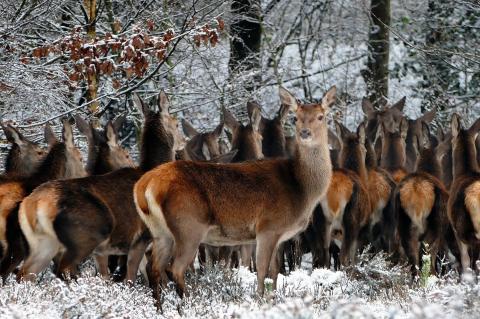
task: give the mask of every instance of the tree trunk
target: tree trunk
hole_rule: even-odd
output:
[[[232,39],[230,44],[231,49],[229,65],[230,73],[232,79],[234,74],[240,71],[255,69],[260,70],[260,58],[259,56],[261,44],[261,9],[260,0],[233,0],[231,6],[231,11],[234,16],[235,21],[231,25],[231,31]],[[260,71],[252,79],[252,83],[247,83],[246,89],[252,91],[259,85],[261,78]]]
[[[97,9],[96,0],[83,0],[83,4],[86,14],[86,29],[88,38],[93,41],[96,36],[96,29]],[[87,97],[88,101],[96,100],[98,92],[98,73],[92,64],[93,69],[89,72],[87,72],[87,86],[88,84],[87,93]],[[89,105],[90,112],[95,113],[99,110],[99,102],[95,101]]]
[[[374,104],[378,104],[382,99],[388,96],[388,84],[389,72],[388,68],[389,60],[389,30],[391,15],[390,0],[371,0],[371,25],[368,44],[369,44],[369,52],[367,66],[367,70],[364,71],[364,78],[367,85],[367,94],[369,98]]]

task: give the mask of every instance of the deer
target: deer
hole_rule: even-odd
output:
[[[399,123],[403,117],[403,111],[407,97],[404,97],[389,107],[386,103],[378,110],[376,110],[371,102],[366,98],[362,98],[362,109],[367,119],[366,130],[367,138],[373,143],[375,152],[377,156],[377,161],[380,162],[381,150],[380,140],[376,139],[376,135],[381,125],[383,125],[390,131],[395,131],[397,128]]]
[[[185,288],[185,270],[194,257],[200,243],[215,245],[235,245],[256,243],[257,275],[258,282],[257,293],[263,295],[265,286],[264,280],[270,267],[273,274],[278,274],[277,250],[280,243],[289,239],[305,229],[316,205],[326,193],[332,174],[328,145],[326,116],[335,101],[336,87],[329,89],[323,97],[321,103],[300,104],[290,92],[281,87],[279,93],[282,104],[288,105],[296,115],[297,151],[293,159],[277,159],[227,164],[178,161],[160,166],[144,174],[134,187],[134,197],[138,213],[149,229],[153,237],[153,267],[159,275],[163,273],[172,259],[170,270],[177,285],[177,291],[181,297],[188,293]],[[163,278],[157,276],[154,282],[158,285]],[[276,290],[276,276],[273,276],[273,286]]]
[[[221,155],[219,143],[218,141],[224,129],[224,124],[222,120],[213,131],[199,133],[187,120],[183,119],[181,121],[184,134],[190,139],[185,146],[180,159],[187,160],[199,160],[201,161],[210,160]]]
[[[338,122],[335,124],[341,147],[338,156],[338,163],[340,168],[333,171],[332,181],[330,185],[325,199],[321,201],[321,206],[325,219],[326,224],[324,238],[324,254],[326,257],[327,266],[329,266],[330,259],[328,254],[332,240],[332,235],[340,231],[343,235],[342,246],[340,249],[340,264],[347,266],[355,261],[355,256],[360,239],[360,235],[369,224],[371,216],[371,207],[369,195],[367,189],[368,179],[368,175],[365,163],[366,151],[365,145],[366,137],[365,126],[362,122],[359,126],[356,133],[352,133],[348,129]]]
[[[135,183],[145,172],[161,164],[174,159],[174,153],[179,141],[178,121],[169,114],[169,101],[163,90],[158,97],[158,111],[151,110],[138,95],[134,95],[134,104],[144,115],[144,125],[142,130],[140,167],[125,167],[103,175],[90,176],[78,179],[55,181],[44,184],[27,197],[20,206],[19,213],[20,226],[30,247],[30,253],[17,276],[17,280],[34,280],[36,275],[45,268],[53,257],[60,254],[56,275],[62,278],[75,277],[76,266],[93,253],[99,272],[104,278],[108,278],[108,255],[127,255],[127,269],[125,281],[130,283],[135,280],[139,264],[150,241],[150,234],[137,214],[134,203],[132,190]]]
[[[116,144],[117,138],[117,131],[125,119],[124,117],[119,117],[113,122],[108,122],[103,133],[96,130],[79,116],[74,116],[77,127],[81,133],[87,136],[89,152],[86,167],[86,173],[90,175],[93,174],[101,174],[107,170],[113,170],[119,161],[130,161],[128,153]],[[22,250],[18,249],[13,252],[8,262],[1,263],[0,270],[0,274],[5,278],[14,270],[25,257]],[[17,216],[16,231],[11,234],[16,237],[21,232],[19,228]],[[11,242],[18,241],[12,237]]]
[[[382,122],[377,132],[377,140],[381,139],[381,155],[380,166],[390,173],[394,181],[399,184],[403,177],[407,175],[407,171],[405,167],[406,161],[406,145],[405,141],[408,130],[408,121],[403,117],[400,122],[398,130],[391,132]]]
[[[447,205],[447,210],[448,218],[453,228],[456,240],[459,248],[462,270],[464,273],[468,269],[474,269],[474,263],[478,258],[478,252],[480,241],[480,169],[477,160],[477,152],[475,143],[480,127],[480,119],[478,119],[468,128],[463,128],[459,114],[452,114],[451,124],[452,136],[453,180],[450,190],[450,195]]]
[[[373,145],[368,138],[365,141],[365,146],[366,152],[365,161],[368,177],[367,187],[372,209],[372,213],[370,221],[369,232],[369,239],[373,249],[377,251],[382,250],[389,252],[393,251],[394,243],[393,245],[396,226],[396,222],[393,205],[393,196],[396,184],[389,172],[384,169],[379,167],[377,163],[377,157]]]
[[[423,123],[427,124],[427,125],[431,123],[435,117],[436,113],[436,108],[432,108],[431,110],[426,112],[421,116],[414,120],[411,119],[407,119],[408,124],[408,128],[406,138],[406,160],[405,167],[408,172],[414,172],[418,153],[418,151],[413,143],[417,143],[417,140],[420,139],[418,142],[423,145],[422,137],[423,139],[422,129]]]
[[[421,131],[419,137],[417,132],[412,141],[417,160],[415,172],[406,175],[398,185],[395,194],[395,207],[398,218],[398,231],[403,249],[410,264],[413,278],[417,277],[421,268],[422,260],[421,242],[428,242],[431,258],[430,271],[432,275],[437,274],[436,266],[438,252],[446,253],[447,248],[445,235],[448,231],[449,223],[447,215],[447,204],[449,197],[448,192],[439,178],[441,174],[441,168],[436,148],[432,145],[430,131],[427,123],[421,122]]]
[[[3,177],[0,181],[0,205],[1,213],[0,220],[1,266],[0,266],[3,279],[16,267],[23,257],[28,247],[25,246],[25,242],[18,223],[18,207],[23,199],[35,189],[42,184],[50,180],[72,178],[78,176],[83,176],[86,174],[83,164],[81,154],[74,144],[73,131],[69,122],[65,119],[63,122],[63,142],[58,141],[49,124],[45,125],[45,138],[49,147],[48,153],[32,174],[28,176],[19,177],[17,176],[10,176]]]
[[[16,128],[9,124],[5,125],[0,123],[8,141],[12,144],[4,163],[5,170],[5,174],[10,175],[23,176],[27,176],[33,173],[47,153],[37,144],[24,137]]]
[[[102,132],[94,128],[93,123],[88,123],[77,114],[74,118],[80,132],[87,138],[88,146],[88,157],[86,167],[88,175],[102,175],[121,168],[134,165],[128,152],[118,142],[118,133],[126,119],[125,115],[120,115],[113,121],[108,121]],[[110,272],[113,276],[115,281],[122,281],[126,272],[126,259],[122,256],[112,256],[109,256],[109,268]]]
[[[235,163],[246,161],[255,160],[263,158],[262,145],[262,138],[260,127],[262,119],[260,106],[254,102],[250,101],[246,103],[249,122],[245,125],[238,121],[228,109],[222,108],[223,120],[226,127],[231,133],[231,148],[236,151],[236,155],[232,157],[230,162]],[[222,261],[228,266],[237,266],[238,262],[238,255],[241,255],[242,265],[249,268],[254,245],[228,246],[223,246],[217,247],[210,245],[200,244],[199,255],[201,263],[205,264],[206,258],[206,252],[210,256],[210,260],[212,264]]]

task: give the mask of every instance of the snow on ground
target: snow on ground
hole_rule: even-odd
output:
[[[299,269],[286,276],[279,276],[277,293],[271,292],[271,282],[266,284],[268,292],[264,299],[255,295],[256,276],[244,268],[228,271],[217,268],[207,269],[204,274],[190,275],[188,279],[191,295],[181,301],[175,294],[173,288],[164,293],[161,312],[156,310],[150,291],[139,282],[134,286],[108,282],[96,276],[91,263],[84,267],[81,277],[76,282],[66,283],[54,278],[50,272],[43,274],[38,283],[16,283],[12,276],[0,290],[0,318],[211,318],[436,318],[477,318],[480,310],[480,286],[472,276],[460,283],[456,274],[441,278],[427,277],[420,280],[421,284],[409,285],[408,272],[404,267],[392,267],[380,256],[366,256],[357,266],[341,271]]]

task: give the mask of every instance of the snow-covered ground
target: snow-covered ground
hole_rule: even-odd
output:
[[[55,278],[49,273],[44,274],[37,284],[25,283],[18,284],[11,277],[0,290],[0,318],[191,318],[437,318],[477,318],[480,310],[480,286],[473,277],[460,283],[457,276],[453,275],[440,279],[433,277],[425,277],[417,284],[409,286],[408,271],[401,267],[391,267],[382,256],[365,256],[356,267],[338,272],[322,269],[312,271],[305,269],[297,270],[287,276],[280,276],[278,291],[274,293],[270,290],[265,298],[260,298],[255,295],[256,276],[246,269],[227,271],[216,268],[207,270],[205,274],[190,275],[188,280],[191,296],[180,301],[172,288],[164,294],[161,311],[156,309],[150,291],[139,282],[134,286],[107,282],[96,276],[92,264],[85,265],[81,278],[68,284]]]

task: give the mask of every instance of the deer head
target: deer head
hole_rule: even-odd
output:
[[[259,108],[255,108],[250,112],[249,119],[249,123],[246,125],[240,124],[229,111],[223,108],[223,113],[225,126],[232,132],[232,149],[236,149],[238,152],[232,161],[236,162],[263,158],[262,147],[262,137],[260,131],[260,126],[261,116]]]
[[[1,123],[2,128],[5,134],[7,139],[12,145],[5,162],[5,169],[6,173],[10,173],[22,175],[28,175],[34,172],[43,158],[45,157],[46,153],[40,146],[24,137],[18,130],[9,124],[5,125]]]

